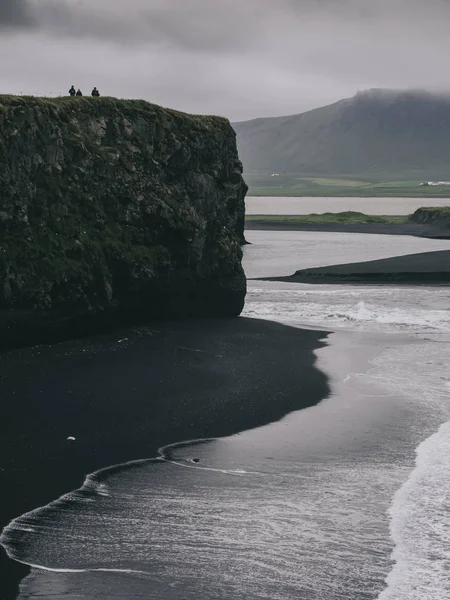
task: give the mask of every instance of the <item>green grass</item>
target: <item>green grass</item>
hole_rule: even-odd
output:
[[[319,186],[336,187],[340,188],[343,187],[363,187],[368,184],[362,181],[345,179],[331,178],[318,177],[316,178],[299,178],[301,181],[302,179],[305,184],[308,183],[311,185]]]
[[[357,179],[347,176],[342,178],[330,177],[301,176],[296,174],[281,174],[278,178],[266,173],[244,173],[244,178],[249,186],[248,196],[280,196],[303,197],[431,197],[450,197],[450,186],[420,186],[420,180],[382,181]]]
[[[91,116],[99,116],[104,117],[115,116],[119,113],[128,117],[156,113],[161,124],[165,125],[164,116],[173,118],[178,126],[185,127],[187,123],[190,128],[194,126],[199,129],[215,131],[219,126],[229,128],[229,122],[225,117],[208,115],[194,115],[156,105],[143,100],[135,99],[123,99],[112,97],[105,97],[95,98],[90,96],[76,97],[65,96],[57,97],[17,96],[0,94],[0,114],[24,108],[41,108],[51,112],[55,119],[70,122],[71,112],[80,113],[85,111]]]
[[[427,214],[432,215],[438,217],[449,217],[450,215],[450,206],[445,206],[441,207],[421,207],[419,211],[423,214]]]
[[[302,215],[246,215],[246,221],[258,221],[275,222],[285,224],[324,224],[328,223],[349,224],[366,224],[383,223],[400,224],[407,223],[410,217],[407,215],[403,216],[387,215],[380,216],[372,215],[368,215],[360,212],[350,211],[338,213],[330,213]]]

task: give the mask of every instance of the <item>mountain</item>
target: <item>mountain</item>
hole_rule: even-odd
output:
[[[272,118],[262,118],[232,124],[237,134],[239,154],[244,165],[244,173],[283,172],[327,177],[334,176],[353,176],[372,180],[419,179],[450,179],[450,95],[436,94],[420,91],[369,90],[327,106],[296,115]]]

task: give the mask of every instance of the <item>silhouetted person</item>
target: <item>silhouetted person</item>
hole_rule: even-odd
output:
[[[76,93],[76,96],[81,96],[83,95],[80,89],[78,89]]]
[[[70,96],[74,96],[76,95],[76,91],[73,85],[72,85],[70,89],[69,90],[69,94]]]
[[[91,93],[91,96],[95,97],[99,97],[100,95],[100,94],[97,88],[95,87],[94,87]]]

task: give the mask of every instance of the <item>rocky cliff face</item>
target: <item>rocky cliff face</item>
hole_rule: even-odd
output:
[[[0,97],[0,347],[36,340],[64,336],[67,329],[83,327],[89,332],[95,324],[118,319],[199,316],[230,316],[239,314],[243,306],[246,288],[244,272],[241,266],[246,187],[237,153],[234,132],[227,120],[218,117],[192,116],[138,101],[122,101],[104,98],[75,98],[49,99]]]

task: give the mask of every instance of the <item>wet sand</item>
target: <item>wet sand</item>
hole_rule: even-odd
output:
[[[155,455],[160,446],[187,439],[224,436],[250,429],[278,420],[289,412],[317,404],[329,394],[328,379],[315,366],[314,350],[323,347],[327,332],[302,330],[266,321],[239,318],[156,324],[152,327],[123,331],[91,339],[13,351],[0,355],[0,382],[2,398],[0,413],[0,529],[17,516],[43,505],[80,486],[86,474],[107,466]],[[2,550],[0,566],[0,599],[11,599],[17,594],[19,580],[28,573],[28,568],[8,559]],[[77,438],[73,444],[67,441],[68,435]]]

